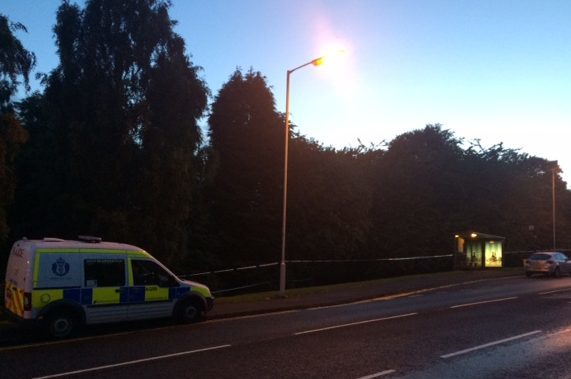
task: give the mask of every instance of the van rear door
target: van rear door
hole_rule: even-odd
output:
[[[7,309],[15,315],[24,319],[24,312],[30,310],[31,304],[31,297],[30,293],[31,289],[31,253],[22,246],[20,242],[16,242],[13,246],[9,257],[5,280],[4,302]]]

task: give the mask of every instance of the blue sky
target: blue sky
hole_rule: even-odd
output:
[[[321,55],[329,44],[343,45],[347,52],[337,70],[309,66],[292,74],[291,115],[300,132],[325,144],[340,147],[381,142],[429,123],[439,123],[468,140],[479,138],[485,147],[502,141],[504,146],[559,162],[567,181],[571,181],[571,155],[568,151],[571,132],[571,1],[563,0],[290,0],[174,0],[170,15],[179,22],[175,30],[184,38],[194,63],[204,68],[202,74],[214,96],[236,67],[261,71],[273,88],[278,110],[285,111],[285,85],[286,71]],[[24,23],[30,33],[17,35],[38,57],[37,72],[48,72],[58,64],[51,30],[59,0],[2,0],[0,10],[12,20]]]

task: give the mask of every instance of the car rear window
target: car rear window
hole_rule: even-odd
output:
[[[552,256],[549,254],[532,254],[529,259],[532,260],[547,260],[551,258]]]

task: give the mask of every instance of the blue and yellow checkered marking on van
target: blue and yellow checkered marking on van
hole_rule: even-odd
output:
[[[34,309],[40,309],[53,302],[59,300],[68,300],[86,306],[94,305],[117,304],[131,304],[144,303],[152,301],[173,301],[182,298],[191,291],[191,287],[182,287],[158,288],[159,296],[152,297],[148,295],[150,287],[140,286],[130,287],[84,288],[60,289],[42,289],[34,290],[32,294],[32,305]]]
[[[90,305],[93,301],[93,292],[91,287],[86,289],[39,289],[32,291],[32,308],[38,310],[55,301],[62,300],[67,300],[75,302],[82,305]]]
[[[176,287],[164,288],[153,286],[137,286],[128,288],[128,299],[129,303],[142,303],[156,301],[172,301],[183,297],[191,291],[190,287]]]
[[[92,304],[93,300],[93,288],[86,288],[84,289],[67,289],[63,290],[63,299],[68,300],[74,301],[80,304],[85,305]]]
[[[178,299],[183,297],[188,293],[190,292],[191,288],[189,287],[173,287],[169,288],[169,299],[172,300]]]

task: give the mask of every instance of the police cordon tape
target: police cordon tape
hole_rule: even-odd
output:
[[[349,259],[327,260],[291,260],[285,262],[287,263],[363,263],[372,262],[391,261],[395,261],[418,260],[427,259],[444,258],[453,257],[453,254],[444,254],[446,255],[424,256],[411,257],[395,258],[389,258],[367,259],[359,259],[353,260]]]
[[[242,271],[246,270],[264,268],[279,265],[279,262],[272,262],[274,263],[269,263],[254,265],[247,266],[234,268],[203,272],[198,273],[190,274],[179,275],[180,278],[189,278],[198,276],[202,276],[216,274],[232,272]]]
[[[222,296],[222,295],[238,291],[247,290],[253,289],[254,288],[266,286],[271,285],[271,282],[261,282],[263,283],[259,283],[242,286],[233,288],[212,291],[212,293],[218,296]]]
[[[403,261],[420,260],[424,260],[442,258],[452,258],[454,254],[440,254],[442,255],[423,256],[392,258],[360,259],[334,259],[326,260],[322,259],[314,260],[286,260],[286,264],[291,263],[358,263]],[[240,267],[208,271],[190,274],[185,274],[179,276],[182,278],[190,278],[194,277],[225,273],[243,271],[247,270],[265,268],[279,265],[279,262],[273,262],[269,263],[259,264]],[[530,254],[536,251],[515,251],[513,252],[503,252],[504,255]]]
[[[412,257],[394,258],[363,259],[342,259],[320,260],[286,260],[286,264],[289,263],[364,263],[371,262],[394,261],[420,260],[424,259],[447,258],[451,258],[454,254],[444,254],[446,255],[423,256]],[[261,264],[225,269],[202,272],[191,274],[180,275],[181,278],[189,278],[193,277],[217,274],[240,271],[263,268],[275,266],[279,265],[279,262],[274,262],[270,263]]]
[[[319,264],[340,263],[351,264],[383,262],[391,263],[406,262],[425,262],[429,260],[434,260],[451,259],[451,264],[455,254],[441,254],[439,255],[391,258],[361,259],[336,259],[296,260],[286,260],[286,264]],[[180,275],[181,278],[186,278],[205,277],[213,275],[228,273],[238,273],[250,270],[280,266],[278,262],[267,263],[231,268]],[[533,251],[521,251],[503,252],[503,267],[516,267],[521,264],[522,258],[526,258],[539,250]],[[271,288],[273,282],[267,281],[255,283],[249,283],[235,287],[213,290],[212,292],[217,295],[222,296],[235,292],[257,288]],[[571,255],[571,249],[557,249],[560,251],[565,252]],[[305,280],[297,280],[300,282]]]
[[[357,263],[390,262],[404,262],[429,260],[446,258],[452,260],[453,254],[445,254],[443,255],[421,256],[411,257],[393,258],[359,259],[327,259],[307,260],[287,260],[285,264],[316,264]],[[194,280],[195,278],[212,276],[220,274],[239,273],[251,270],[267,268],[279,266],[279,262],[272,262],[268,263],[260,264],[246,266],[201,272],[191,274],[179,275],[181,278]],[[212,293],[218,296],[225,296],[237,292],[253,290],[256,288],[271,288],[272,282],[268,281],[254,283],[250,283],[230,288],[212,290]]]

